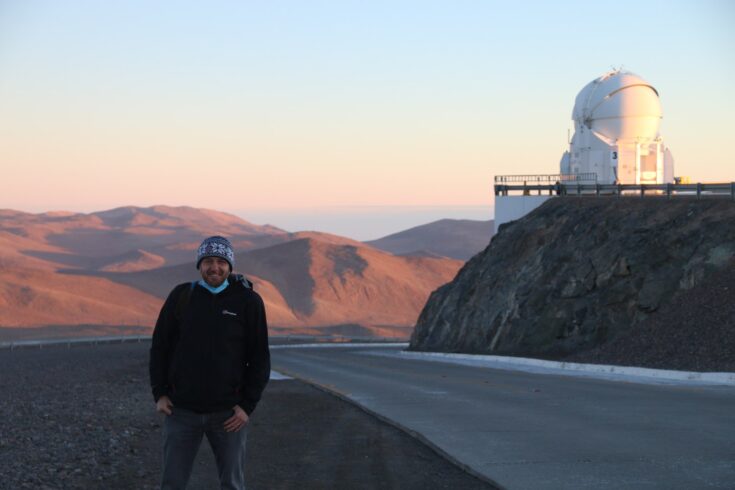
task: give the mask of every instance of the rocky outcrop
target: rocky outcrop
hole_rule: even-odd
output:
[[[692,289],[679,292],[675,301],[670,302],[626,334],[595,348],[574,353],[556,359],[571,362],[616,365],[637,366],[658,369],[669,369],[706,372],[735,372],[735,259],[722,270],[707,275],[707,279]]]
[[[682,293],[707,280],[710,274],[726,267],[735,254],[735,203],[728,200],[661,199],[572,197],[550,200],[523,218],[502,226],[487,248],[464,265],[453,281],[433,292],[419,317],[410,345],[410,349],[515,355],[560,356],[595,347],[625,335],[647,318],[682,298]]]

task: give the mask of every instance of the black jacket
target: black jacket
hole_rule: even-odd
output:
[[[245,281],[231,281],[228,287],[218,294],[213,294],[201,286],[184,283],[175,287],[162,307],[153,335],[149,365],[151,385],[155,401],[163,395],[168,395],[174,406],[201,412],[211,412],[229,409],[238,404],[248,415],[253,412],[269,379],[270,371],[270,359],[265,311],[261,297],[246,285]]]

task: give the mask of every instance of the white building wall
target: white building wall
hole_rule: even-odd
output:
[[[500,225],[520,218],[524,216],[554,196],[545,195],[515,196],[499,196],[495,195],[495,208],[494,227],[496,234]]]

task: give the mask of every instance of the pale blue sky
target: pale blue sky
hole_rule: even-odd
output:
[[[235,212],[247,219],[298,229],[318,228],[363,239],[374,238],[431,217],[491,217],[493,175],[555,172],[566,143],[574,97],[584,85],[613,67],[622,66],[646,78],[660,92],[664,115],[662,135],[676,158],[675,173],[703,181],[735,180],[733,158],[727,148],[732,132],[735,29],[735,3],[726,1],[518,2],[470,1],[435,2],[279,1],[267,2],[79,1],[0,0],[0,167],[5,177],[0,185],[0,209],[93,211],[122,205],[183,204]]]

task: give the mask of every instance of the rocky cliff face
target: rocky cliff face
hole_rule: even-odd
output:
[[[433,292],[421,313],[411,340],[410,349],[516,355],[559,356],[598,346],[628,333],[643,320],[684,297],[682,293],[707,280],[710,274],[726,267],[735,254],[735,203],[728,200],[659,199],[570,197],[550,200],[524,218],[502,226],[487,248],[468,262],[451,282]]]

